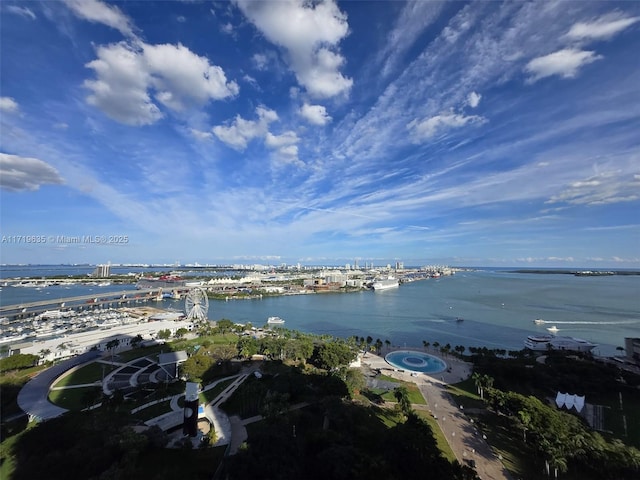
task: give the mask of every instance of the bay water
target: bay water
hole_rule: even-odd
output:
[[[503,270],[484,269],[459,272],[452,276],[411,282],[390,290],[266,297],[262,299],[218,301],[210,299],[208,317],[212,320],[228,319],[238,323],[251,323],[257,327],[265,325],[269,315],[284,318],[286,328],[317,334],[325,334],[343,338],[356,335],[391,342],[393,346],[421,348],[424,342],[457,345],[520,350],[527,335],[548,333],[547,328],[554,326],[558,328],[557,334],[583,338],[597,344],[594,353],[600,355],[619,355],[618,346],[624,346],[624,337],[640,337],[640,276],[630,275],[579,277],[568,274],[517,273]],[[134,289],[133,285],[100,287],[93,285],[53,286],[39,289],[4,286],[0,292],[0,304],[4,305],[112,291]],[[149,305],[170,309],[184,310],[184,301],[166,299]],[[545,319],[545,325],[535,325],[533,319]],[[25,266],[24,278],[29,275]]]

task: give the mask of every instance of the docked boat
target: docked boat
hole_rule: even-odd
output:
[[[386,277],[388,278],[377,279],[373,282],[372,287],[376,291],[380,290],[384,290],[399,287],[399,282],[397,278],[390,276]]]
[[[270,316],[272,317],[268,317],[267,324],[272,325],[281,325],[285,323],[285,320],[284,320],[279,317],[275,316]]]
[[[525,348],[536,351],[546,351],[550,349],[555,350],[562,350],[584,352],[589,352],[598,345],[583,339],[567,336],[545,335],[529,335],[524,343]]]

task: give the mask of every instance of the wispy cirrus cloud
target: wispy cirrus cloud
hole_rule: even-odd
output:
[[[97,0],[63,0],[68,8],[78,17],[91,22],[105,25],[120,31],[125,37],[135,37],[134,28],[133,23],[130,18],[121,11],[117,6],[108,4]]]
[[[589,21],[578,22],[574,23],[565,37],[570,40],[588,41],[595,40],[607,40],[640,21],[640,16],[627,16],[619,12],[611,12]]]
[[[30,8],[26,7],[22,7],[17,5],[7,5],[5,8],[6,11],[13,14],[18,15],[31,20],[35,20],[36,16],[34,12]]]
[[[450,111],[420,120],[415,119],[410,122],[407,126],[415,140],[419,142],[427,140],[437,135],[445,133],[449,130],[463,127],[467,125],[484,123],[486,119],[480,116],[474,115],[467,116]]]

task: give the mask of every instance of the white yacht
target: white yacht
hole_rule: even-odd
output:
[[[536,351],[547,351],[548,349],[559,350],[564,350],[584,352],[589,352],[598,345],[585,340],[573,337],[566,336],[544,335],[529,335],[524,343],[525,348]]]
[[[285,320],[284,320],[279,317],[275,316],[270,316],[272,317],[268,317],[267,323],[271,325],[281,325],[285,323]]]

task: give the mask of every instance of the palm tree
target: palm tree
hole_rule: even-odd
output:
[[[51,352],[51,350],[47,348],[48,349],[43,349],[39,351],[40,358],[44,360]]]
[[[111,351],[112,363],[114,359],[114,350],[119,346],[120,342],[120,340],[116,338],[117,339],[113,339],[106,343],[106,348]]]
[[[408,391],[405,387],[401,386],[394,389],[394,395],[397,400],[400,407],[403,413],[407,415],[411,412],[411,403],[409,399],[409,395]]]
[[[477,388],[479,394],[482,400],[484,400],[484,388],[491,388],[493,385],[494,379],[488,375],[484,375],[474,372],[471,377],[475,384]]]
[[[426,351],[429,348],[430,344],[431,343],[424,340],[423,341],[423,346],[425,349]]]
[[[385,341],[386,342],[384,342],[387,348],[388,351],[390,349],[391,343],[387,338]]]
[[[526,443],[526,432],[530,424],[531,420],[531,416],[528,411],[522,410],[518,412],[518,416],[523,427],[523,442]]]

